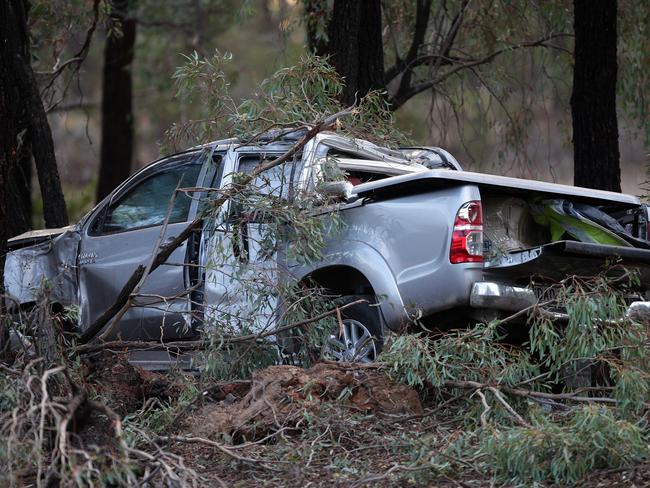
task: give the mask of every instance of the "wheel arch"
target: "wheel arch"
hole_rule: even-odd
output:
[[[332,293],[344,296],[351,295],[367,295],[376,296],[378,301],[380,314],[384,325],[393,330],[400,330],[408,319],[400,294],[392,274],[383,261],[367,269],[362,269],[350,263],[345,262],[336,264],[332,263],[310,271],[301,277],[299,281],[307,286],[314,285],[320,286]]]
[[[375,291],[370,281],[362,272],[351,266],[347,265],[332,265],[317,269],[308,274],[301,279],[301,283],[307,286],[314,285],[321,287],[331,293],[344,296],[349,295],[375,295]]]

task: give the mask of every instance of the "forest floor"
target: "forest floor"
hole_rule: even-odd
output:
[[[160,448],[180,457],[185,466],[197,474],[203,486],[232,486],[311,487],[422,486],[458,487],[501,486],[470,462],[453,457],[447,448],[462,435],[467,425],[453,398],[442,398],[427,390],[417,391],[407,386],[395,383],[372,366],[320,363],[307,370],[292,366],[273,366],[256,372],[250,381],[223,382],[200,386],[196,377],[181,373],[157,374],[134,368],[119,355],[108,354],[86,366],[87,385],[125,419],[135,419],[139,426],[146,426]],[[631,469],[594,472],[576,487],[650,487],[650,465],[642,464]],[[106,421],[90,419],[81,436],[87,443],[110,443],[110,427]],[[441,455],[449,459],[450,470],[427,469],[426,459]],[[184,402],[178,401],[189,391],[196,392]],[[461,464],[466,468],[455,472],[452,466]]]

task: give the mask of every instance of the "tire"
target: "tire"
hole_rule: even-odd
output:
[[[367,363],[374,362],[381,351],[384,337],[382,323],[378,307],[374,305],[377,301],[375,296],[352,295],[343,297],[342,304],[350,303],[364,298],[369,302],[353,305],[341,311],[342,326],[333,331],[328,340],[323,352],[326,357],[336,360],[350,362],[354,361]]]

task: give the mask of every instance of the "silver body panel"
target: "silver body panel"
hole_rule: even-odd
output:
[[[332,150],[354,153],[358,159],[341,157],[341,167],[345,170],[372,170],[395,176],[353,187],[349,203],[339,206],[344,226],[336,235],[329,236],[322,261],[308,266],[287,262],[281,254],[254,270],[271,283],[286,272],[301,280],[315,272],[344,267],[354,270],[365,277],[380,300],[380,308],[386,327],[397,330],[417,316],[497,302],[510,292],[477,283],[484,281],[483,263],[451,264],[449,259],[452,227],[457,211],[465,202],[481,199],[481,189],[506,189],[513,191],[568,195],[577,198],[639,205],[639,200],[632,196],[533,181],[463,172],[451,155],[437,148],[413,148],[401,151],[382,148],[368,142],[346,138],[332,133],[321,133],[302,150],[302,168],[295,184],[308,192],[317,181],[322,163]],[[153,164],[128,179],[75,226],[58,236],[22,236],[9,242],[16,246],[29,237],[45,241],[8,253],[5,275],[7,290],[16,304],[26,305],[36,300],[36,293],[43,277],[53,283],[52,299],[66,305],[76,305],[80,310],[79,328],[82,333],[108,308],[137,266],[148,262],[160,236],[161,225],[116,233],[94,234],[90,229],[111,203],[117,201],[168,162],[169,157]],[[174,252],[168,262],[149,276],[140,292],[139,307],[131,309],[123,319],[116,335],[125,339],[176,339],[192,336],[190,294],[185,292],[190,286],[190,246],[186,242]],[[237,288],[227,263],[211,265],[210,254],[216,248],[230,249],[233,245],[227,234],[218,231],[229,211],[227,203],[213,222],[206,223],[200,239],[198,254],[191,259],[202,270],[196,284],[201,286],[207,319],[228,308],[233,310],[244,305],[243,291]],[[278,154],[290,148],[290,142],[278,142],[262,146],[243,147],[231,139],[200,146],[203,167],[195,185],[223,187],[228,184],[241,154]],[[259,319],[256,329],[267,327],[272,321],[274,301],[270,299],[267,315]],[[162,242],[181,231],[187,222],[169,224]],[[198,199],[194,199],[187,217],[190,221],[197,212]],[[256,247],[251,245],[249,260],[259,265]],[[259,224],[249,223],[249,236],[259,234]],[[218,169],[212,162],[212,153],[223,155]]]
[[[340,209],[344,227],[328,241],[324,252],[325,260],[309,267],[297,267],[291,271],[300,279],[317,270],[330,266],[348,266],[358,271],[368,279],[375,293],[380,299],[380,308],[386,324],[391,329],[398,330],[407,322],[419,314],[427,315],[456,307],[469,306],[469,293],[474,282],[480,280],[482,275],[482,263],[471,263],[452,265],[449,261],[451,231],[456,213],[461,205],[467,201],[480,199],[479,190],[471,185],[441,190],[430,194],[408,195],[376,202],[368,201]]]
[[[559,184],[463,171],[452,171],[436,169],[398,176],[392,181],[382,180],[360,185],[357,190],[360,195],[375,193],[388,188],[417,183],[430,183],[433,188],[444,185],[471,184],[484,188],[519,190],[523,192],[534,192],[543,194],[567,196],[588,201],[607,201],[637,206],[641,204],[640,198],[631,195]]]
[[[71,227],[58,235],[46,234],[41,236],[42,242],[10,252],[6,256],[4,276],[6,294],[9,298],[9,307],[14,308],[22,305],[36,303],[39,299],[39,294],[43,285],[47,283],[49,299],[65,306],[74,305],[77,301],[78,280],[77,275],[77,262],[78,248],[81,237],[79,228]],[[13,244],[19,243],[26,237],[22,234]]]

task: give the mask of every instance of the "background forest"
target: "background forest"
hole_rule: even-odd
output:
[[[593,276],[570,274],[552,281],[529,307],[466,322],[451,308],[449,328],[417,311],[403,324],[409,333],[386,334],[370,362],[356,362],[359,356],[329,356],[325,340],[340,337],[356,306],[373,307],[367,299],[382,298],[369,282],[357,296],[357,275],[339,274],[324,284],[315,278],[274,283],[265,273],[281,251],[300,264],[322,261],[327,239],[347,224],[339,219],[338,202],[327,195],[328,174],[316,191],[279,198],[262,185],[269,171],[290,166],[320,131],[329,130],[392,144],[434,145],[447,149],[469,170],[550,181],[647,196],[650,143],[650,4],[645,0],[0,0],[0,268],[4,267],[8,238],[33,228],[62,226],[75,221],[135,171],[162,155],[232,135],[259,142],[270,128],[301,127],[285,152],[257,158],[250,172],[238,170],[218,188],[176,188],[146,264],[117,269],[115,259],[99,263],[98,281],[126,280],[113,302],[83,324],[82,304],[62,305],[52,295],[57,279],[42,279],[29,304],[12,298],[0,280],[0,485],[15,486],[431,486],[648,486],[650,482],[650,389],[648,276],[624,268],[611,246],[601,248],[604,268]],[[72,277],[94,265],[97,255],[76,244],[74,265],[43,247],[7,253],[18,282],[33,271],[15,256],[48,257]],[[209,315],[196,270],[217,270],[229,280],[217,284],[241,299],[241,307]],[[137,309],[162,309],[159,342],[135,336],[124,340],[118,327],[126,314]],[[142,287],[156,268],[174,265],[185,289],[171,297],[149,293]],[[457,232],[483,227],[479,201],[464,202],[454,220],[451,249]],[[188,325],[170,340],[165,334],[170,302],[188,295]],[[132,364],[129,352],[157,352],[167,352],[169,371],[149,371]],[[171,221],[175,197],[203,192],[191,222]],[[199,233],[211,234],[203,260],[174,262],[174,250],[198,252]],[[297,348],[280,358],[278,333],[290,331]],[[249,251],[249,226],[259,224],[259,261]],[[636,244],[629,254],[641,262],[649,243],[630,234]],[[258,332],[253,326],[267,314],[281,326]],[[355,292],[339,292],[336,281],[354,280]],[[189,373],[176,367],[186,355],[196,362]],[[223,155],[208,153],[210,163],[221,164]],[[592,273],[580,264],[571,273]],[[104,235],[124,237],[108,226]],[[167,240],[168,225],[180,225]]]
[[[194,52],[207,57],[216,51],[233,56],[227,68],[234,99],[248,96],[260,82],[281,67],[293,65],[310,50],[332,56],[332,25],[338,22],[343,30],[351,28],[333,18],[332,4],[324,0],[254,0],[84,1],[34,0],[29,16],[33,65],[40,84],[53,135],[60,175],[72,222],[132,172],[160,156],[165,132],[172,124],[202,117],[203,101],[175,98],[174,71]],[[370,87],[389,90],[398,126],[418,144],[437,145],[450,151],[469,170],[566,183],[573,181],[573,156],[570,103],[573,77],[573,5],[569,2],[499,2],[489,1],[395,2],[384,0],[380,6],[384,84]],[[618,116],[622,191],[640,195],[645,173],[648,136],[648,4],[621,0],[618,10]],[[36,179],[24,168],[17,180],[33,179],[34,227],[42,227],[42,211]],[[358,49],[364,59],[377,58],[377,45],[360,40]],[[418,58],[406,81],[418,90],[403,90],[405,62]],[[453,64],[453,57],[477,59],[476,63]],[[28,222],[17,222],[16,231],[27,230]],[[360,11],[363,26],[371,24],[363,18],[370,10]],[[444,48],[452,61],[441,63]],[[359,81],[347,74],[351,84]],[[212,139],[228,136],[214,133]]]

